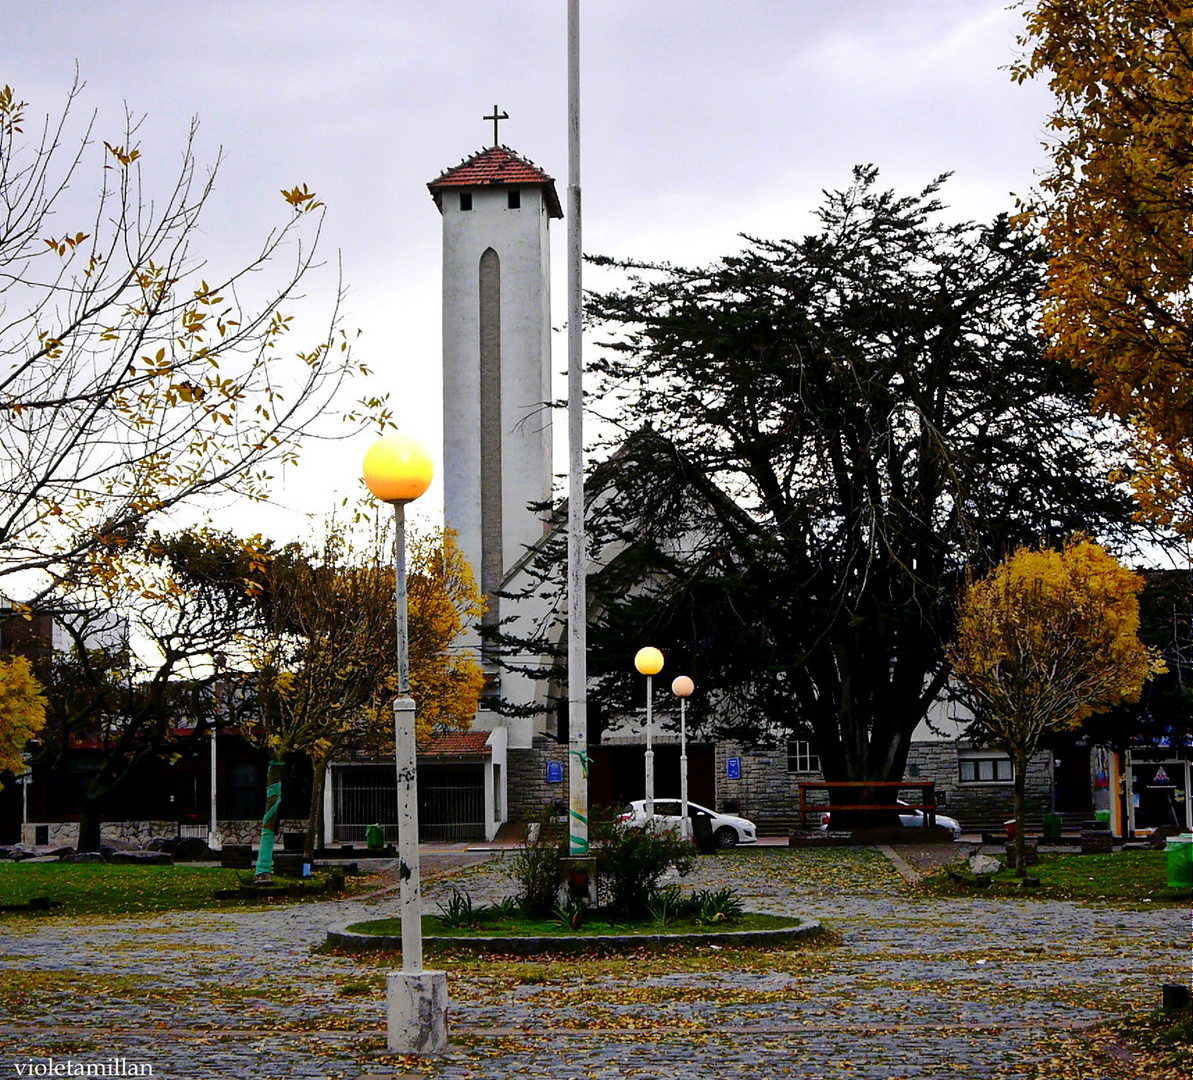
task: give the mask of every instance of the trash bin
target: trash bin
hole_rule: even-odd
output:
[[[1062,819],[1060,815],[1054,814],[1046,814],[1043,819],[1043,835],[1045,839],[1055,840],[1060,838],[1062,830]]]
[[[384,847],[384,830],[380,824],[374,824],[367,827],[366,836],[367,847],[373,850],[377,850]]]
[[[711,827],[711,818],[701,814],[693,817],[691,821],[693,829],[693,839],[698,851],[702,854],[714,854],[717,850]]]
[[[1167,887],[1178,889],[1193,888],[1193,833],[1186,833],[1169,839],[1166,843],[1167,867]]]
[[[1099,827],[1109,828],[1111,819],[1111,810],[1097,810],[1093,816]]]
[[[1011,841],[1015,839],[1016,831],[1014,818],[1004,822],[1004,826],[1007,840]]]

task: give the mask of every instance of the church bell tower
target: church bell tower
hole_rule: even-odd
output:
[[[505,146],[493,144],[427,184],[443,219],[443,471],[446,526],[454,529],[488,602],[487,624],[502,620],[501,602],[494,594],[528,548],[542,539],[548,512],[529,508],[550,501],[552,481],[551,391],[549,222],[563,215],[552,177]]]

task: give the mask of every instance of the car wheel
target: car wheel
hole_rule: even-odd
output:
[[[728,826],[723,826],[714,832],[714,839],[717,847],[722,848],[730,848],[736,846],[738,842],[738,836],[736,831],[732,828]]]

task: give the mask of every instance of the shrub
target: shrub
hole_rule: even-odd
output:
[[[681,876],[689,872],[692,865],[692,847],[671,832],[657,827],[626,828],[617,822],[615,813],[601,808],[591,814],[590,834],[593,839],[598,886],[602,893],[603,905],[611,916],[628,920],[640,920],[649,917],[651,904],[658,894],[660,880],[674,866]]]
[[[472,926],[478,913],[474,909],[472,899],[469,893],[453,889],[451,898],[446,905],[442,903],[438,904],[440,911],[440,917],[444,925],[453,928],[463,928]]]
[[[516,900],[523,913],[532,917],[550,916],[558,903],[561,881],[561,858],[567,854],[566,844],[558,838],[548,820],[530,829],[524,846],[510,857],[505,868],[519,889]]]

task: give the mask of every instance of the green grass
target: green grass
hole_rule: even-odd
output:
[[[612,922],[598,915],[590,915],[578,930],[573,930],[554,918],[529,918],[517,915],[496,919],[479,919],[470,927],[451,927],[438,916],[424,915],[422,922],[424,936],[443,937],[536,937],[551,936],[688,934],[785,929],[799,926],[801,919],[753,913],[748,913],[732,920],[707,923],[701,923],[689,918],[669,920],[666,925],[652,921],[630,923]],[[347,929],[356,933],[399,936],[401,932],[401,919],[393,918],[351,924]]]
[[[1120,1039],[1149,1061],[1154,1068],[1153,1075],[1159,1076],[1164,1069],[1188,1069],[1193,1059],[1193,1011],[1186,1009],[1172,1015],[1161,1010],[1119,1021],[1111,1026]]]
[[[1014,872],[1006,869],[993,876],[989,887],[983,888],[963,870],[966,881],[958,882],[943,870],[924,879],[919,888],[929,895],[950,897],[957,896],[1022,897],[1066,900],[1172,904],[1187,902],[1193,895],[1193,889],[1168,889],[1166,853],[1157,851],[1126,851],[1107,854],[1086,855],[1051,853],[1041,853],[1039,865],[1027,867],[1027,877],[1039,879],[1039,886],[1020,887]]]
[[[242,872],[222,868],[179,866],[140,866],[82,863],[16,863],[0,866],[0,905],[24,904],[36,897],[48,897],[63,904],[38,917],[61,915],[133,915],[206,908],[224,908],[242,901],[216,901],[213,894],[217,890],[235,889],[240,885]],[[326,898],[326,894],[315,891],[322,879],[301,879],[312,884],[312,898]],[[274,878],[279,884],[299,884],[299,879]],[[0,919],[26,917],[20,913],[0,913]]]

